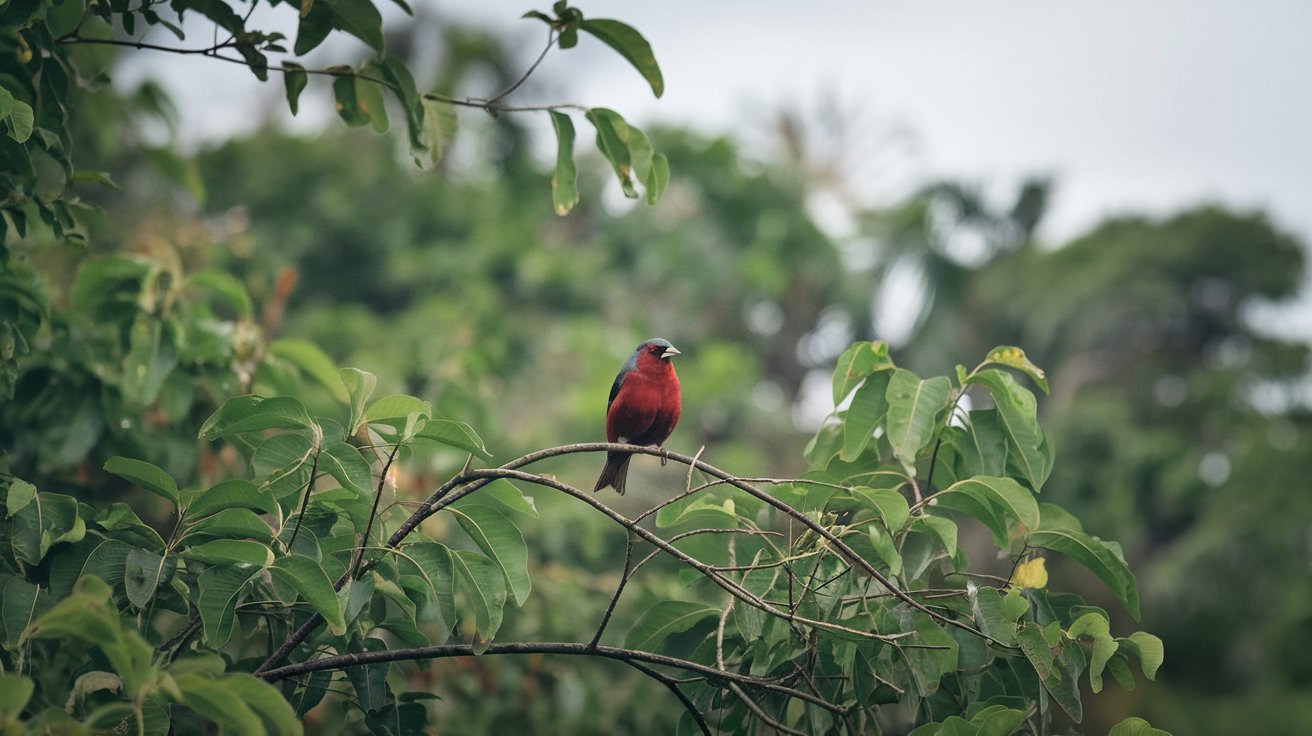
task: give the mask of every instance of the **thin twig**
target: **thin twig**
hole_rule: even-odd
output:
[[[634,544],[634,538],[631,532],[626,537],[626,544],[624,568],[619,582],[600,623],[594,635],[589,643],[589,648],[595,648],[599,642],[609,622],[621,595],[631,575],[631,567]]]

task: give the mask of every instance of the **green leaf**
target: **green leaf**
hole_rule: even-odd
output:
[[[12,517],[34,500],[37,494],[36,486],[19,478],[13,478],[10,483],[7,494],[7,517]]]
[[[1032,622],[1025,622],[1019,629],[1017,633],[1017,640],[1021,650],[1035,670],[1040,680],[1046,680],[1051,676],[1054,654],[1051,647],[1045,638],[1042,627]]]
[[[130,603],[138,609],[144,609],[151,601],[159,585],[168,581],[172,576],[177,564],[177,558],[171,555],[164,557],[142,549],[135,548],[130,550],[127,556],[124,577],[125,592]]]
[[[520,531],[509,519],[492,507],[474,504],[450,508],[461,527],[473,540],[489,559],[493,559],[503,571],[509,588],[517,606],[522,606],[532,588],[527,565],[527,547]]]
[[[430,419],[415,436],[416,439],[422,439],[444,444],[475,455],[484,459],[489,459],[493,456],[486,448],[481,439],[467,423],[457,421],[441,419]]]
[[[185,535],[186,538],[206,536],[220,538],[253,539],[266,543],[272,542],[272,531],[268,524],[250,510],[243,508],[227,508],[195,523]]]
[[[345,442],[334,442],[326,446],[319,456],[319,467],[334,477],[341,486],[366,494],[373,490],[373,476],[369,464],[361,454],[360,450]]]
[[[1011,736],[1026,719],[1027,713],[1022,710],[996,705],[985,708],[971,718],[971,723],[978,729],[973,736]]]
[[[625,648],[649,652],[658,652],[661,645],[669,636],[687,631],[707,618],[717,617],[720,613],[719,609],[700,603],[672,600],[664,600],[658,602],[642,614],[626,635],[624,644]]]
[[[1029,360],[1024,351],[1020,348],[1012,346],[999,346],[988,353],[985,360],[985,364],[994,363],[1014,368],[1026,374],[1042,389],[1045,394],[1049,393],[1049,388],[1044,371]]]
[[[632,178],[633,170],[630,151],[627,141],[629,136],[627,122],[616,112],[607,108],[590,108],[584,116],[596,129],[596,145],[611,164],[625,196],[629,198],[638,197]]]
[[[51,597],[48,591],[17,577],[10,577],[0,590],[0,643],[7,649],[15,649],[21,636],[34,619],[43,614],[51,605]]]
[[[362,76],[355,78],[356,94],[356,99],[360,109],[367,117],[374,131],[379,134],[386,133],[389,127],[389,122],[383,94],[383,87],[380,83],[372,80],[383,77],[383,73],[379,65],[375,61],[370,61],[363,66],[361,70]]]
[[[909,506],[904,496],[898,490],[887,488],[873,488],[861,486],[850,488],[848,492],[865,506],[878,512],[880,518],[889,532],[896,533],[905,525],[909,517]]]
[[[210,441],[235,435],[272,429],[317,429],[318,425],[311,420],[302,402],[294,397],[285,396],[266,398],[255,396],[242,396],[228,399],[202,426],[198,436]]]
[[[1108,732],[1108,736],[1172,736],[1169,732],[1152,727],[1147,721],[1138,717],[1129,717],[1114,725]]]
[[[102,469],[132,482],[142,488],[170,501],[176,505],[179,501],[179,493],[174,479],[166,472],[153,464],[143,461],[119,456],[115,456],[106,461]]]
[[[888,436],[896,457],[900,460],[909,473],[914,473],[916,457],[933,437],[937,417],[947,406],[952,384],[947,377],[943,376],[922,380],[912,372],[904,369],[896,369],[890,379],[886,393],[888,402],[887,423]]]
[[[250,481],[242,479],[231,479],[217,484],[197,494],[186,510],[184,518],[188,521],[196,521],[224,510],[232,508],[243,508],[265,513],[272,513],[276,508],[276,503],[267,495],[263,493]]]
[[[181,696],[181,703],[202,717],[218,725],[220,732],[229,732],[243,734],[266,734],[262,721],[249,706],[224,687],[222,680],[194,672],[186,672],[173,678]]]
[[[959,644],[929,616],[916,612],[910,616],[915,621],[903,623],[909,628],[914,625],[914,637],[901,640],[904,644],[914,644],[919,646],[902,648],[901,652],[911,669],[915,688],[920,695],[927,697],[938,691],[941,677],[957,668]]]
[[[573,154],[575,131],[571,118],[567,115],[553,110],[549,112],[557,140],[557,157],[551,181],[554,208],[557,215],[564,216],[580,201],[577,185],[577,171]]]
[[[0,674],[0,722],[10,722],[17,723],[20,716],[35,690],[35,684],[30,678],[11,673]]]
[[[662,74],[648,42],[637,30],[619,21],[607,19],[587,19],[582,22],[579,29],[591,34],[618,52],[639,72],[650,85],[655,97],[662,97],[664,85]]]
[[[497,564],[481,554],[461,550],[452,555],[458,588],[467,604],[473,607],[479,644],[486,645],[492,641],[501,624],[504,605],[506,600],[505,575]],[[483,651],[476,647],[477,654]]]
[[[208,291],[234,310],[238,317],[246,319],[253,317],[254,309],[249,294],[241,282],[231,275],[225,272],[214,270],[195,272],[189,275],[186,280],[188,286]]]
[[[1082,721],[1083,714],[1081,696],[1078,678],[1085,665],[1085,660],[1081,648],[1070,641],[1062,642],[1054,660],[1054,665],[1048,677],[1043,680],[1044,687],[1063,710],[1077,723]]]
[[[338,371],[331,358],[315,343],[301,339],[282,339],[270,343],[268,347],[269,353],[294,365],[332,393],[333,397],[344,404],[349,402],[349,396],[339,378]]]
[[[341,119],[350,127],[358,127],[366,125],[370,122],[369,116],[361,106],[358,96],[356,81],[353,71],[349,73],[345,72],[335,76],[332,85],[334,94],[336,111]]]
[[[873,438],[876,427],[888,412],[887,390],[892,372],[882,371],[867,376],[856,390],[844,417],[844,443],[839,455],[842,460],[855,461]]]
[[[1155,680],[1155,675],[1164,660],[1164,648],[1161,639],[1154,635],[1144,632],[1135,632],[1127,638],[1117,640],[1123,648],[1132,652],[1139,658],[1143,673],[1148,680]]]
[[[648,205],[655,205],[663,196],[668,187],[670,179],[670,168],[668,159],[664,154],[654,153],[652,157],[652,166],[650,174],[644,183],[646,190]]]
[[[449,631],[456,621],[454,596],[455,586],[455,568],[451,552],[442,544],[431,542],[418,542],[403,546],[400,550],[404,553],[402,569],[407,569],[407,565],[415,567],[414,572],[426,587],[424,595],[431,598],[432,605],[421,608],[418,613],[420,622],[432,622],[436,616],[436,627],[444,631]]]
[[[358,38],[370,46],[379,53],[383,53],[385,44],[382,29],[382,18],[374,4],[368,0],[317,0],[316,5],[324,4],[332,10],[334,27]]]
[[[216,539],[199,545],[185,547],[179,551],[183,558],[202,562],[213,565],[243,564],[256,566],[262,568],[270,566],[275,560],[272,550],[265,544],[251,540]]]
[[[276,687],[247,673],[233,672],[224,675],[219,681],[232,698],[245,704],[260,718],[266,733],[272,736],[301,736],[303,727],[295,712]]]
[[[94,576],[87,576],[78,580],[69,596],[58,602],[32,623],[25,633],[23,639],[70,639],[88,644],[100,650],[123,681],[123,692],[130,698],[135,697],[143,685],[150,679],[155,669],[153,648],[134,631],[123,629],[119,619],[119,613],[112,600],[112,591],[104,581]]]
[[[432,414],[431,405],[427,402],[412,396],[396,394],[383,397],[376,400],[369,406],[365,415],[368,422],[378,422],[391,419],[404,419],[415,415],[428,419]]]
[[[1102,688],[1102,673],[1108,661],[1117,650],[1118,645],[1111,635],[1108,620],[1098,613],[1091,612],[1083,615],[1070,626],[1067,633],[1073,639],[1090,645],[1091,651],[1089,662],[1089,679],[1092,691],[1097,694]]]
[[[1055,529],[1034,531],[1029,534],[1026,542],[1031,546],[1054,550],[1078,561],[1102,580],[1136,620],[1140,618],[1139,601],[1135,578],[1121,555],[1119,546],[1089,535],[1071,530]]]
[[[295,588],[298,593],[309,602],[324,619],[333,634],[339,636],[345,634],[346,626],[342,609],[332,583],[319,563],[309,558],[298,555],[283,555],[269,569],[276,579]]]
[[[316,448],[311,438],[301,434],[276,434],[263,441],[256,449],[252,462],[255,478],[259,483],[259,492],[264,495],[282,499],[294,492],[298,494],[308,485],[311,470],[316,458]]]
[[[459,121],[455,108],[452,104],[425,95],[420,101],[423,118],[423,134],[427,152],[427,167],[436,166],[443,158],[458,131]]]
[[[862,381],[873,372],[894,369],[893,364],[889,356],[887,343],[882,340],[872,342],[858,342],[848,347],[839,358],[833,377],[833,401],[836,406]]]
[[[972,607],[972,612],[977,626],[983,633],[996,639],[1006,646],[1015,646],[1017,626],[1015,618],[1010,616],[1004,606],[1002,597],[997,589],[986,587],[977,587],[971,582],[967,588]]]
[[[424,110],[413,77],[402,61],[393,57],[378,59],[382,78],[389,82],[392,90],[406,115],[407,126],[412,152],[418,152],[428,148],[423,138]]]
[[[129,348],[122,360],[122,371],[119,385],[125,410],[135,412],[143,410],[156,400],[165,381],[177,366],[178,360],[171,327],[158,319],[143,315],[135,319],[129,332]]]
[[[19,510],[13,517],[9,544],[15,560],[31,565],[38,565],[52,547],[62,542],[75,543],[81,541],[86,533],[85,522],[78,513],[77,502],[72,497],[54,493],[38,492],[32,501]]]
[[[283,62],[285,93],[289,108],[293,116],[297,115],[299,110],[299,97],[308,84],[308,75],[302,66],[293,62]]]
[[[925,514],[915,517],[911,522],[911,530],[927,533],[939,540],[943,545],[948,557],[956,557],[958,546],[958,528],[955,522],[950,519],[939,516]]]
[[[1035,491],[1039,491],[1051,470],[1051,455],[1046,439],[1037,422],[1037,403],[1032,392],[1020,386],[1012,375],[996,369],[987,369],[967,378],[966,383],[987,386],[993,398],[1012,451],[1009,461],[1015,463],[1023,476]]]
[[[262,568],[231,566],[218,566],[208,568],[198,576],[196,584],[200,592],[194,601],[201,615],[205,643],[211,647],[220,648],[228,642],[234,632],[236,621],[236,607],[245,585],[255,576],[261,572]]]
[[[334,14],[327,3],[317,2],[304,2],[302,6],[296,39],[293,49],[296,56],[304,56],[321,44],[332,31],[334,22]]]
[[[962,511],[973,516],[990,528],[999,547],[1007,547],[1010,536],[1007,524],[994,511],[1000,511],[1023,526],[1022,532],[1038,528],[1040,519],[1038,505],[1031,492],[1010,478],[980,476],[956,482],[931,500],[934,506]]]
[[[352,437],[358,432],[364,421],[364,407],[374,391],[378,379],[374,374],[354,368],[343,368],[339,373],[340,379],[348,394],[351,411],[347,434]]]
[[[517,486],[504,479],[497,479],[482,488],[479,492],[482,497],[490,497],[508,509],[535,518],[539,518],[539,513],[536,508],[534,497],[523,494]]]
[[[23,144],[27,142],[33,132],[35,116],[32,107],[25,102],[14,99],[11,103],[9,114],[3,117],[9,137],[19,144]]]

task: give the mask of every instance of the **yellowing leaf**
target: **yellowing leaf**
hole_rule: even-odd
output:
[[[1045,558],[1035,557],[1019,565],[1013,573],[1010,584],[1017,588],[1026,588],[1041,589],[1047,586],[1048,576],[1045,565]]]

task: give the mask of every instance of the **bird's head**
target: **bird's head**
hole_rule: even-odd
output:
[[[659,359],[668,360],[681,353],[669,341],[662,338],[652,338],[645,342],[636,349],[640,352],[645,352]]]
[[[623,370],[642,370],[646,371],[655,370],[659,368],[663,371],[669,369],[671,358],[681,353],[669,341],[661,338],[652,338],[638,345],[625,365]]]

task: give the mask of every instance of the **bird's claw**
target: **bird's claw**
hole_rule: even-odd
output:
[[[666,466],[669,459],[668,455],[668,451],[662,447],[660,450],[661,451],[660,458],[661,466],[664,467]]]

